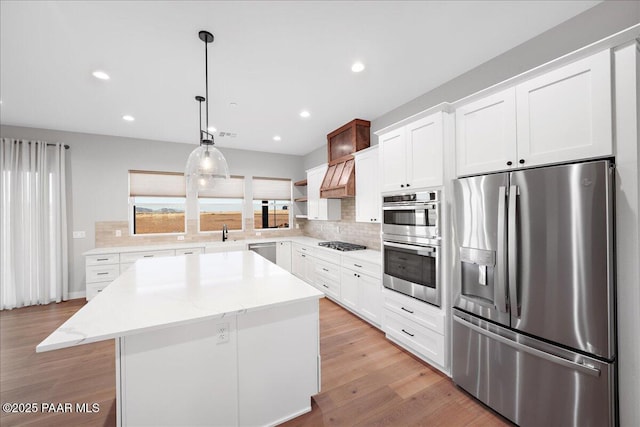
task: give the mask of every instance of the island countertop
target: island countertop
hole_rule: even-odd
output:
[[[163,328],[223,317],[228,314],[237,314],[305,300],[322,298],[324,294],[280,267],[249,251],[240,251],[139,260],[36,347],[36,351],[41,352],[110,339]]]

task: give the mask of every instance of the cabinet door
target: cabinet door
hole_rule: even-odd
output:
[[[319,219],[320,208],[319,204],[320,200],[320,188],[326,168],[315,168],[307,172],[307,197],[308,219]]]
[[[341,290],[340,301],[347,307],[353,311],[357,311],[358,303],[358,280],[357,273],[347,269],[342,269],[341,276]]]
[[[528,166],[612,155],[611,53],[607,50],[545,74],[516,86],[517,114],[518,163]]]
[[[276,245],[276,264],[291,273],[292,266],[291,247],[291,242],[285,241],[287,242],[278,242]]]
[[[359,296],[358,294],[359,311],[363,316],[367,318],[372,322],[379,325],[381,321],[382,308],[381,279],[372,277],[365,275],[359,275]]]
[[[416,121],[406,126],[406,167],[407,181],[406,185],[412,188],[419,188],[435,186],[441,186],[443,183],[443,142],[444,142],[442,113],[440,112]]]
[[[379,140],[382,171],[382,191],[397,191],[403,188],[407,182],[406,177],[405,163],[406,159],[405,136],[404,127],[380,136]]]
[[[355,218],[356,222],[360,222],[375,223],[380,222],[381,210],[381,200],[379,174],[379,162],[378,149],[369,149],[366,153],[356,155],[355,159],[356,169],[356,195]]]
[[[517,166],[515,88],[510,88],[506,90],[457,108],[455,113],[456,127],[456,144],[457,172],[458,176],[488,172],[513,168]]]
[[[296,250],[295,249],[292,253],[291,273],[303,280],[307,281],[306,264],[306,255]]]

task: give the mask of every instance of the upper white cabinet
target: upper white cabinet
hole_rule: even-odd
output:
[[[533,79],[516,86],[518,162],[525,161],[524,165],[534,165],[578,159],[612,155],[612,105],[611,56],[610,51],[606,50]]]
[[[381,148],[382,176],[382,192],[388,192],[443,185],[443,145],[444,141],[443,124],[443,112],[437,112],[379,136],[379,144]]]
[[[523,82],[513,87],[461,106],[456,109],[456,139],[457,175],[465,175],[612,155],[611,55],[609,49]]]
[[[355,222],[379,223],[381,214],[380,174],[378,145],[355,153],[356,184],[355,209]]]
[[[513,87],[503,91],[457,108],[455,113],[456,127],[457,169],[459,175],[471,174],[503,169],[513,165],[517,156],[515,140],[516,140],[516,121],[515,90]]]
[[[332,199],[320,198],[320,188],[327,170],[327,163],[315,168],[307,170],[307,216],[309,220],[341,220],[341,201],[338,199]]]

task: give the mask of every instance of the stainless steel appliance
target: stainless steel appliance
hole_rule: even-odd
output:
[[[460,256],[460,281],[454,285],[452,376],[455,382],[490,407],[521,426],[559,425],[566,426],[603,426],[616,424],[616,358],[613,232],[613,168],[609,161],[604,160],[466,178],[455,181],[455,233]]]
[[[248,245],[248,249],[255,252],[270,261],[275,264],[276,262],[276,242],[265,242],[263,243],[253,243]]]
[[[439,191],[429,191],[404,194],[383,196],[383,223],[382,230],[384,234],[391,235],[410,236],[426,238],[439,238],[439,216],[440,196]]]
[[[384,219],[383,228],[383,285],[387,288],[435,305],[440,307],[440,233],[439,213],[440,209],[440,191],[430,191],[407,194],[385,196],[383,200],[383,213]]]
[[[326,242],[322,242],[318,243],[319,246],[337,250],[340,251],[347,251],[362,250],[366,249],[366,246],[349,243],[345,242],[337,241],[328,241]]]

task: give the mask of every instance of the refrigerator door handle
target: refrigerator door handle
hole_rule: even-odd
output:
[[[453,320],[472,330],[489,338],[511,347],[519,351],[523,351],[532,355],[568,368],[573,369],[591,376],[599,377],[601,373],[599,369],[590,365],[580,363],[569,360],[563,358],[511,340],[498,334],[487,330],[455,315],[454,314]]]
[[[494,296],[495,306],[498,311],[504,312],[508,312],[507,301],[507,297],[506,281],[507,277],[506,240],[505,206],[506,200],[506,186],[499,186],[498,205],[497,243],[496,278],[494,292]]]
[[[518,318],[520,317],[520,307],[518,299],[517,272],[517,262],[518,258],[517,247],[517,199],[519,188],[515,185],[511,185],[509,189],[508,204],[508,253],[509,297],[511,309],[511,316]]]

